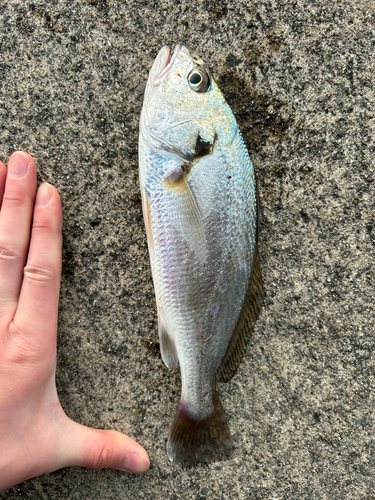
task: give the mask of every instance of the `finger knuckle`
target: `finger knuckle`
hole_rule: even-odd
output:
[[[9,326],[9,341],[7,351],[7,357],[12,366],[22,366],[29,365],[36,360],[40,358],[40,354],[34,343],[28,334],[26,329],[17,325],[13,322]]]
[[[108,468],[111,464],[114,453],[114,450],[112,445],[107,443],[103,444],[99,450],[98,455],[94,459],[92,467],[96,469]]]
[[[19,251],[15,248],[8,244],[0,242],[0,261],[17,261],[19,260],[21,256]]]
[[[24,269],[24,274],[25,278],[26,278],[32,282],[41,283],[50,283],[53,279],[55,274],[52,268],[44,266],[27,265]]]
[[[51,221],[49,219],[45,218],[41,219],[38,219],[34,220],[32,228],[35,233],[35,231],[39,232],[42,232],[51,231],[52,227]]]
[[[33,222],[32,231],[34,236],[37,235],[40,237],[44,237],[52,233],[55,235],[61,235],[61,231],[62,229],[60,221],[55,219],[52,217],[44,214],[44,216],[42,217],[35,218]]]
[[[27,348],[26,343],[22,342],[23,338],[21,339],[18,337],[12,337],[12,341],[8,347],[7,358],[11,366],[15,367],[24,366],[30,363],[30,352]]]
[[[18,207],[24,205],[25,201],[25,196],[18,192],[5,191],[3,198],[3,204],[4,206],[8,205],[9,206]]]
[[[19,325],[12,321],[9,326],[7,332],[7,347],[4,353],[2,353],[4,363],[8,368],[9,373],[13,373],[18,379],[19,384],[23,383],[26,387],[29,384],[31,375],[34,380],[42,380],[45,376],[49,377],[53,370],[56,359],[50,346],[46,347],[46,343],[38,342],[29,327],[23,324]]]

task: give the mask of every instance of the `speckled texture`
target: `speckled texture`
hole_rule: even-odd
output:
[[[338,499],[368,500],[375,496],[374,368],[375,130],[375,0],[349,1],[201,1],[196,9],[190,1],[34,1],[0,0],[0,158],[6,162],[14,149],[25,149],[36,157],[40,180],[52,182],[61,192],[64,214],[64,258],[58,350],[58,392],[68,415],[87,425],[122,430],[141,442],[151,454],[152,466],[146,474],[133,477],[121,472],[69,468],[34,479],[0,494],[0,499],[111,499],[125,498],[293,500]],[[260,251],[266,294],[265,303],[246,357],[233,381],[218,387],[237,451],[231,461],[185,470],[167,461],[166,438],[178,403],[179,369],[166,370],[161,360],[157,342],[156,312],[138,187],[137,140],[143,89],[151,63],[162,45],[180,42],[194,49],[207,62],[237,118],[258,175],[261,202]]]

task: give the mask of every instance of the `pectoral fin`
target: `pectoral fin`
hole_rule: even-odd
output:
[[[187,243],[189,247],[193,250],[200,262],[206,262],[207,256],[207,249],[205,233],[202,218],[197,204],[185,175],[183,175],[174,182],[168,183],[172,195],[171,197],[170,216],[173,223],[181,232],[183,237]]]

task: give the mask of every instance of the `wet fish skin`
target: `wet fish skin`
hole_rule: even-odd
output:
[[[181,401],[170,434],[167,447],[169,459],[190,462],[212,460],[229,455],[232,449],[230,434],[215,388],[217,378],[228,380],[237,369],[246,348],[246,342],[258,314],[263,289],[257,249],[257,209],[256,184],[252,165],[234,116],[214,80],[198,57],[192,54],[183,46],[177,46],[171,60],[168,47],[162,48],[149,73],[140,123],[139,160],[142,203],[158,311],[158,325],[162,358],[168,367],[180,363],[182,383]]]

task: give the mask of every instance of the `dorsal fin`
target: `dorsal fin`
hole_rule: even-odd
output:
[[[256,321],[260,311],[263,294],[263,284],[259,258],[258,245],[256,244],[253,261],[253,264],[247,292],[244,301],[241,312],[226,352],[217,372],[217,381],[228,382],[236,372],[245,354],[248,341],[251,335]]]

